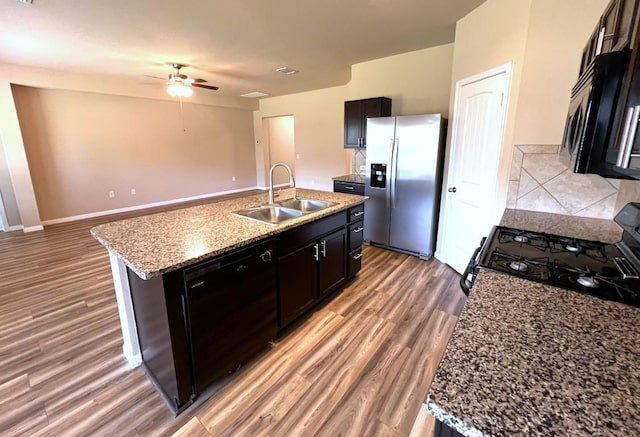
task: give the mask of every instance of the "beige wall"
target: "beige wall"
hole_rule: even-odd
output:
[[[0,190],[3,196],[6,212],[10,219],[10,224],[36,229],[40,224],[40,217],[13,96],[11,85],[16,84],[38,88],[94,92],[115,96],[126,96],[163,101],[176,101],[165,93],[163,82],[142,77],[138,78],[126,78],[107,76],[78,74],[5,64],[0,64],[0,133],[4,156],[4,163],[0,162]],[[197,90],[189,102],[224,108],[231,108],[252,111],[258,108],[256,100],[221,96],[213,92]]]
[[[333,87],[325,89],[260,100],[260,110],[254,113],[254,126],[259,126],[260,130],[256,132],[256,142],[259,142],[256,153],[262,156],[258,172],[268,179],[268,150],[262,147],[264,143],[261,120],[266,117],[285,115],[294,115],[294,131],[295,153],[300,156],[295,163],[296,186],[325,190],[332,190],[332,176],[344,174],[345,168],[345,158],[343,146],[343,117],[342,110],[346,92],[344,87]],[[258,185],[266,186],[265,179],[259,180]]]
[[[52,90],[19,86],[14,86],[14,97],[41,218],[44,221],[231,190],[255,187],[252,111],[188,103],[184,102],[184,131],[178,102],[72,91]],[[107,197],[110,190],[115,191],[116,198]],[[136,190],[136,195],[129,194],[132,188]]]
[[[609,0],[536,0],[531,3],[531,8],[518,108],[516,117],[513,144],[560,144],[562,138],[571,89],[576,82],[582,50]]]
[[[458,81],[470,77],[506,64],[511,64],[511,83],[509,91],[507,118],[497,178],[498,190],[493,204],[486,206],[492,215],[490,219],[494,222],[499,221],[506,201],[510,167],[516,110],[518,106],[519,93],[523,67],[530,11],[531,0],[489,0],[457,22],[453,60],[451,91],[450,96],[451,102],[449,119],[453,119],[453,103],[455,99],[455,88]],[[450,122],[445,163],[445,170],[443,190],[447,188],[448,169],[451,147],[450,143],[451,131],[454,124]],[[448,198],[443,194],[443,206],[441,210],[441,219]],[[441,236],[443,227],[438,229]],[[443,238],[438,238],[439,245]]]
[[[296,180],[299,186],[319,189],[332,190],[332,177],[351,172],[350,154],[343,149],[344,121],[344,100],[381,96],[392,97],[392,110],[395,115],[407,115],[425,113],[448,113],[453,45],[447,45],[416,51],[353,65],[351,81],[347,85],[285,96],[264,99],[260,100],[260,110],[255,112],[257,176],[260,185],[264,184],[268,169],[268,153],[264,146],[261,118],[279,115],[294,114],[295,147],[301,158],[296,161]]]
[[[283,162],[289,165],[295,171],[295,154],[294,131],[294,117],[290,115],[285,116],[271,117],[263,119],[263,140],[268,142],[268,147],[270,154],[269,165],[279,162]],[[288,184],[289,180],[286,170],[282,168],[279,168],[274,171],[273,179],[275,185]]]
[[[449,108],[449,100],[454,44],[448,44],[440,46],[416,51],[352,65],[352,76],[348,88],[348,99],[357,99],[370,97],[385,96],[393,99],[392,108],[394,115],[411,115],[427,113],[440,113],[446,116]]]

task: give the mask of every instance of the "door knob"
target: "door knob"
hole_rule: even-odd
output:
[[[450,187],[452,188],[448,188],[448,192],[455,193],[457,191],[456,187]]]

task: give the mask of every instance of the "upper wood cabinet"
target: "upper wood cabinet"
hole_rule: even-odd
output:
[[[579,77],[586,71],[597,55],[609,52],[622,50],[630,46],[634,27],[636,23],[636,17],[638,5],[638,0],[612,0],[607,6],[602,15],[583,50]]]
[[[382,117],[391,115],[391,99],[384,97],[373,98],[349,101],[345,101],[344,111],[345,129],[345,137],[344,148],[357,148],[366,147],[366,119],[372,117]]]

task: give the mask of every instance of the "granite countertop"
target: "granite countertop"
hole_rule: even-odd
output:
[[[609,243],[614,243],[620,241],[622,234],[622,230],[616,223],[611,220],[581,217],[549,213],[522,210],[506,209],[501,220],[500,225],[514,228],[560,235],[581,239],[599,241]]]
[[[465,435],[569,435],[573,436],[612,435],[640,435],[640,308],[598,298],[488,270],[482,269],[478,276],[431,385],[426,407],[433,416]],[[598,240],[618,241],[620,230],[608,220],[582,219],[568,216],[507,210],[500,224],[526,229]]]
[[[297,189],[297,197],[302,198],[310,198],[335,202],[337,205],[275,225],[268,224],[231,214],[234,211],[268,203],[267,193],[249,196],[113,222],[97,226],[91,229],[91,235],[143,279],[148,279],[196,262],[243,246],[289,229],[362,203],[367,197],[348,194],[302,189]],[[284,189],[276,200],[291,198],[293,194],[293,189]]]
[[[365,182],[365,176],[360,174],[347,174],[349,175],[338,176],[331,178],[335,181],[341,182],[352,183],[364,184]]]

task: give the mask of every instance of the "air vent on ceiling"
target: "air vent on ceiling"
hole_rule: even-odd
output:
[[[299,71],[289,67],[284,66],[275,70],[278,72],[289,75],[298,73]]]
[[[252,98],[258,98],[268,96],[269,94],[257,91],[253,91],[255,92],[245,93],[247,94],[242,94],[241,97]]]
[[[33,0],[16,0],[22,3],[28,4],[32,4],[33,2]]]

